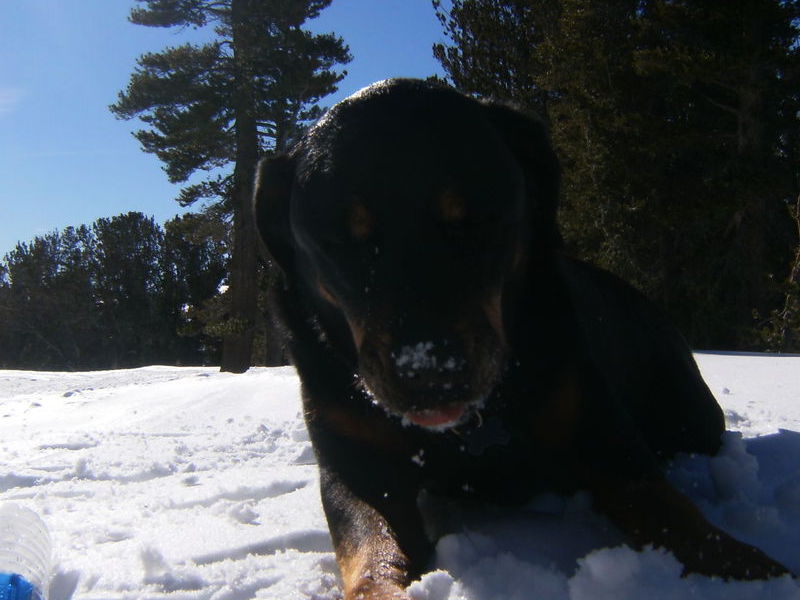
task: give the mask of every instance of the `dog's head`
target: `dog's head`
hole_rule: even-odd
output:
[[[257,223],[268,250],[284,272],[289,285],[299,287],[334,350],[347,358],[378,404],[420,426],[435,428],[453,425],[490,394],[504,367],[514,321],[513,290],[533,253],[553,248],[558,238],[555,225],[558,167],[541,125],[507,107],[481,103],[442,86],[411,80],[393,80],[376,84],[336,105],[296,146],[289,156],[263,161],[259,169],[255,201]]]

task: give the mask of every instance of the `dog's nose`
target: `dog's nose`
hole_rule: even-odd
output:
[[[467,362],[464,357],[461,345],[451,340],[446,339],[437,341],[420,341],[396,346],[394,351],[390,354],[393,369],[405,386],[428,392],[458,393],[467,370]]]

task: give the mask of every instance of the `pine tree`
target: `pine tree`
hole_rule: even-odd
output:
[[[556,23],[560,3],[556,0],[460,0],[450,3],[449,10],[443,8],[441,0],[432,0],[436,15],[452,44],[434,44],[433,54],[442,65],[452,83],[463,92],[513,102],[519,107],[544,116],[548,94],[538,85],[537,78],[544,68],[539,50]]]
[[[218,344],[206,334],[196,315],[216,294],[225,273],[225,255],[221,222],[210,222],[206,215],[187,214],[167,222],[163,229],[150,217],[134,212],[97,220],[90,226],[68,227],[19,244],[0,261],[0,366],[8,368],[85,370],[143,366],[153,364],[205,364],[218,359]]]
[[[93,259],[94,241],[90,230],[84,226],[37,237],[29,243],[20,243],[5,256],[0,271],[4,276],[0,290],[0,364],[13,368],[44,369],[74,369],[96,366],[92,362],[97,354],[103,354],[97,348],[97,308],[93,289],[91,263]]]
[[[163,364],[168,361],[168,339],[173,335],[159,309],[159,299],[162,293],[160,257],[164,236],[163,231],[153,219],[137,211],[118,216],[98,219],[93,225],[92,230],[97,241],[94,265],[94,285],[97,298],[101,327],[106,336],[103,345],[113,368],[140,366],[144,364]]]
[[[225,231],[221,222],[204,214],[189,213],[175,218],[165,223],[165,234],[161,257],[162,286],[161,311],[169,322],[169,329],[176,334],[172,339],[172,355],[179,364],[212,364],[219,359],[218,345],[205,329],[205,324],[200,317],[208,304],[217,294],[226,272],[226,256]]]
[[[775,284],[787,274],[797,243],[785,204],[797,196],[800,173],[798,169],[798,21],[800,1],[772,0],[722,4],[705,0],[626,0],[612,3],[593,0],[526,1],[520,0],[453,0],[450,15],[439,9],[453,46],[434,50],[455,84],[478,95],[495,96],[506,86],[512,88],[500,96],[544,112],[564,168],[562,226],[571,251],[622,275],[666,306],[695,345],[742,348],[758,343],[753,313],[767,315],[783,298],[783,288]],[[531,56],[520,59],[515,39],[533,40]],[[490,62],[477,57],[482,48],[489,48]]]
[[[165,164],[165,171],[172,182],[185,182],[198,170],[212,171],[234,164],[232,175],[213,177],[184,188],[178,199],[184,206],[202,198],[216,198],[233,214],[233,240],[228,277],[230,302],[222,358],[222,371],[242,372],[250,366],[254,324],[256,320],[257,238],[250,211],[254,167],[263,152],[282,152],[307,122],[320,116],[319,100],[334,91],[344,75],[333,68],[350,60],[348,49],[340,38],[331,34],[317,36],[301,28],[306,20],[315,18],[333,0],[136,0],[147,6],[131,10],[130,21],[145,26],[202,28],[213,24],[216,39],[204,45],[187,44],[140,57],[128,87],[110,109],[121,118],[139,117],[149,128],[135,132],[145,151],[155,153]]]
[[[671,304],[688,301],[681,312],[688,313],[698,302],[707,313],[693,328],[732,347],[749,347],[759,343],[756,316],[767,314],[782,297],[779,282],[789,270],[796,240],[786,204],[797,196],[798,164],[790,147],[800,132],[797,116],[798,62],[797,44],[800,3],[766,0],[723,4],[707,1],[671,2],[649,1],[647,14],[640,24],[644,42],[634,57],[643,90],[657,89],[661,98],[658,114],[662,135],[660,153],[652,152],[665,185],[671,184],[675,191],[666,200],[683,203],[681,222],[670,221],[667,209],[660,212],[673,230],[668,250],[675,258],[669,262],[661,288]],[[679,236],[685,222],[701,225],[693,239]]]

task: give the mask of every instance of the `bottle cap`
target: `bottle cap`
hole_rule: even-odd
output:
[[[0,600],[35,600],[39,598],[39,594],[35,594],[34,587],[25,579],[21,576],[16,574],[10,574],[0,573]]]

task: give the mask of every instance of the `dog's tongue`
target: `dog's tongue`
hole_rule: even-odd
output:
[[[462,416],[467,408],[462,404],[453,404],[448,406],[406,413],[406,418],[412,423],[419,426],[432,428],[439,427],[445,427],[458,421]]]

